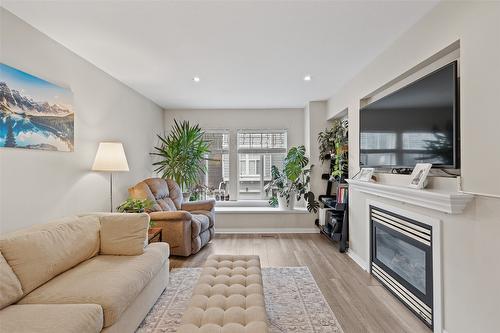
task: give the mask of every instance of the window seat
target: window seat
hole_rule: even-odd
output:
[[[216,214],[309,214],[307,209],[299,207],[292,210],[282,210],[278,208],[269,207],[265,207],[235,206],[216,206],[215,208]]]

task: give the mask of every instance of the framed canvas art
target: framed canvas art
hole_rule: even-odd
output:
[[[74,119],[73,96],[71,90],[56,85],[7,65],[0,63],[0,148],[12,148],[35,149],[55,151],[74,151]]]

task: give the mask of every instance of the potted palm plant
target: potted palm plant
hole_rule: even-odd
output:
[[[293,209],[295,202],[304,198],[307,203],[307,207],[308,211],[317,212],[319,204],[315,199],[314,193],[310,191],[310,172],[312,167],[307,167],[309,160],[305,155],[305,146],[292,147],[289,151],[284,161],[283,169],[281,172],[276,166],[272,166],[271,173],[272,178],[271,182],[266,185],[265,190],[267,191],[275,189],[277,193],[271,197],[269,201],[270,205],[274,207],[278,206],[282,209]]]
[[[198,124],[192,125],[187,121],[178,122],[175,120],[170,133],[166,136],[157,135],[160,141],[160,145],[154,148],[154,152],[151,154],[160,157],[159,161],[153,163],[156,172],[160,174],[162,178],[169,178],[174,180],[181,188],[183,192],[185,200],[188,201],[190,196],[190,191],[198,182],[200,175],[206,173],[206,164],[201,162],[208,159],[207,156],[209,152],[210,143],[204,139],[204,131],[200,128]]]

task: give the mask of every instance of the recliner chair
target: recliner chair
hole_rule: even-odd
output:
[[[148,211],[151,219],[156,225],[162,228],[162,240],[170,244],[170,254],[181,256],[188,256],[196,253],[214,237],[215,231],[214,227],[215,217],[214,207],[215,205],[215,200],[209,200],[189,202],[183,202],[183,197],[182,192],[178,184],[174,181],[169,179],[155,178],[149,178],[128,189],[130,197],[136,199],[148,199],[155,203]]]

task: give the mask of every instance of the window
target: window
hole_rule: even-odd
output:
[[[265,193],[264,186],[271,181],[271,167],[274,165],[281,169],[287,152],[287,130],[240,130],[233,132],[226,130],[212,130],[206,129],[204,138],[210,142],[210,152],[207,156],[208,160],[203,162],[207,168],[207,173],[201,176],[200,183],[205,185],[210,190],[205,194],[210,198],[220,198],[223,193],[226,199],[229,194],[230,200],[243,200],[247,199],[260,200],[268,199],[270,194]]]
[[[270,194],[265,193],[264,187],[271,179],[271,167],[274,165],[281,169],[286,155],[287,147],[287,134],[286,130],[240,130],[237,134],[237,149],[239,165],[238,180],[238,199],[242,200],[249,199],[268,199]]]
[[[207,171],[202,181],[203,184],[212,190],[217,189],[222,189],[227,190],[230,181],[229,154],[229,131],[223,130],[212,131],[209,130],[205,132],[204,139],[210,142],[210,154],[206,157],[209,159],[203,163],[206,163]]]

